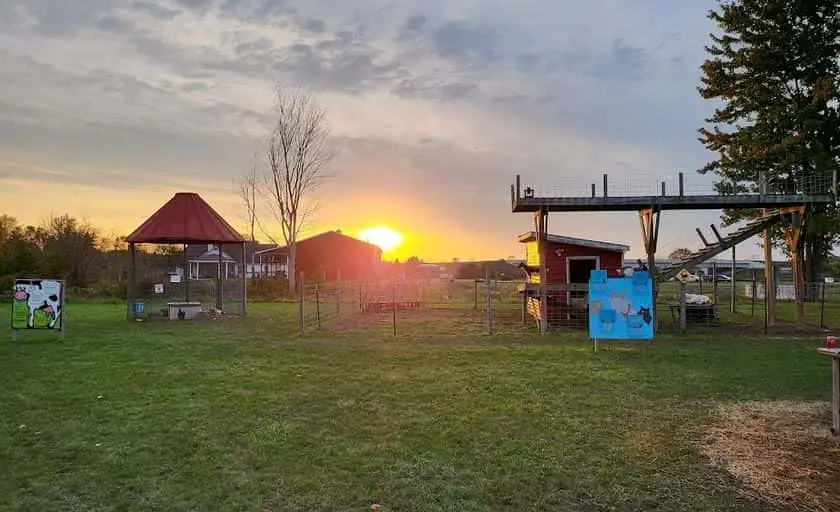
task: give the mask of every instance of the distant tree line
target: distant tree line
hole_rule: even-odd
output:
[[[13,216],[0,214],[0,296],[6,295],[11,289],[16,278],[45,278],[64,279],[72,294],[108,297],[124,297],[128,266],[127,246],[120,236],[105,233],[88,222],[68,215],[51,216],[35,225],[23,225]],[[151,246],[142,248],[138,258],[138,278],[142,279],[159,269],[163,269],[176,253],[184,254],[182,249],[168,246]]]

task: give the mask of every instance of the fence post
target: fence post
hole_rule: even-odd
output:
[[[315,293],[316,311],[316,315],[317,323],[319,330],[321,327],[320,303],[319,284],[315,283]]]
[[[477,311],[478,299],[478,283],[479,279],[475,277],[474,282],[474,311]]]
[[[337,271],[336,306],[336,316],[340,316],[341,302],[342,281],[341,274],[341,270],[340,267]]]
[[[687,328],[686,307],[686,284],[681,282],[680,285],[680,332],[685,333]]]
[[[392,283],[392,313],[393,335],[395,338],[397,333],[396,322],[397,313],[396,315],[397,308],[396,299],[396,283]]]
[[[492,335],[493,331],[492,310],[492,298],[490,278],[489,267],[486,271],[485,284],[486,282],[486,290],[485,294],[486,298],[486,309],[485,318],[487,333]]]
[[[305,334],[305,286],[304,273],[302,270],[299,274],[298,286],[299,290],[299,326],[301,335]]]
[[[713,291],[713,301],[715,305],[717,305],[718,291],[718,273],[716,263],[717,262],[713,262],[712,270],[712,274],[713,284],[712,283]]]
[[[751,317],[754,317],[757,291],[757,275],[755,271],[753,271],[752,289],[751,308]],[[732,286],[735,286],[734,281]]]
[[[735,287],[736,279],[736,250],[735,246],[732,247],[731,266],[731,278],[730,282],[732,283],[731,290],[731,304],[730,308],[732,314],[736,312],[736,285]]]
[[[821,285],[821,289],[820,312],[820,319],[819,328],[826,328],[824,320],[825,293],[826,289],[826,283],[824,279]]]

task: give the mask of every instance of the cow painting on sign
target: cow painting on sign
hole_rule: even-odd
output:
[[[14,287],[14,302],[12,328],[17,329],[34,329],[39,328],[60,329],[63,306],[62,282],[53,280],[16,280]],[[43,319],[39,323],[39,316]]]

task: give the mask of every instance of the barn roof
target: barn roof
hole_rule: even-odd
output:
[[[604,251],[624,253],[629,250],[629,246],[624,245],[593,240],[577,238],[559,235],[548,234],[547,237],[548,242],[566,245],[571,245],[591,248]],[[533,231],[522,234],[518,238],[520,242],[528,242],[537,240],[537,233]]]
[[[245,239],[229,224],[206,202],[196,193],[178,192],[174,196],[125,239],[130,243],[244,243]]]
[[[339,230],[330,230],[314,235],[304,239],[297,240],[296,244],[299,246],[304,245],[311,241],[322,238],[329,238],[349,240],[361,247],[363,246],[381,253],[381,248],[375,245],[360,239],[346,235]],[[278,247],[261,251],[257,254],[282,255],[288,252],[287,246],[278,246]]]

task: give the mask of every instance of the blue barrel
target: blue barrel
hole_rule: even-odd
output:
[[[135,302],[134,305],[134,313],[138,315],[139,315],[143,313],[145,308],[145,304],[142,302]]]

